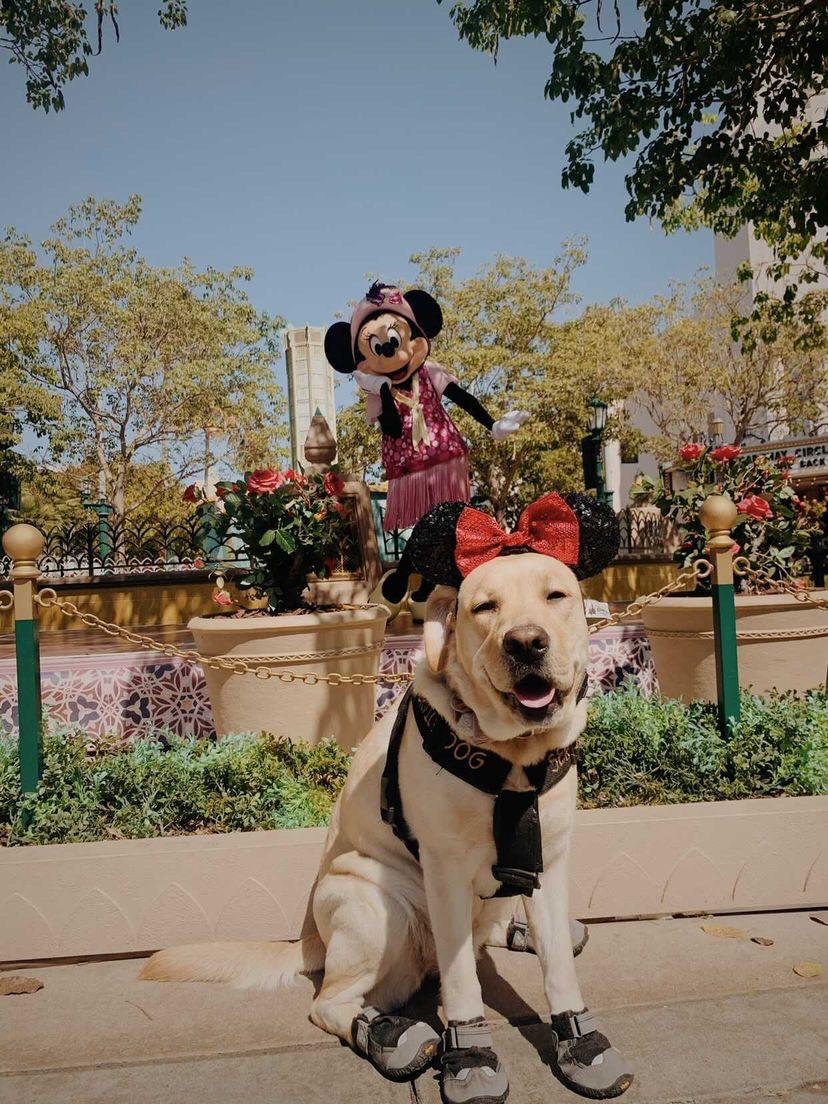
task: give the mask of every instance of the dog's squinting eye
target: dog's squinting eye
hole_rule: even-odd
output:
[[[566,593],[561,591],[553,590],[548,593],[547,597],[547,601],[555,601],[563,599],[567,597]]]
[[[479,603],[472,607],[472,614],[478,614],[493,611],[497,609],[497,603],[493,600],[488,600],[483,602]]]

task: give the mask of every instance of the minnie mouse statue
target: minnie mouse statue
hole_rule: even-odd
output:
[[[354,310],[350,322],[336,322],[325,335],[325,354],[335,371],[353,375],[365,397],[368,421],[378,423],[382,432],[382,458],[389,489],[383,528],[390,531],[411,527],[432,507],[443,502],[470,501],[468,446],[441,402],[444,396],[468,413],[498,441],[517,431],[530,415],[525,411],[512,411],[495,421],[479,401],[457,383],[457,379],[429,357],[431,340],[439,334],[443,321],[441,307],[429,293],[415,289],[403,294],[397,287],[375,282]],[[389,607],[392,617],[407,594],[413,567],[404,551],[397,569],[384,575],[374,598]],[[433,585],[424,582],[412,600],[419,603],[425,599]]]

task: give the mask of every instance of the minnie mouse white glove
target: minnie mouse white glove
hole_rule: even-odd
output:
[[[362,391],[367,393],[379,395],[383,386],[389,382],[386,378],[357,370],[352,374],[355,380]]]
[[[494,423],[491,432],[492,438],[498,441],[506,438],[518,430],[531,416],[529,412],[523,411],[510,411]]]

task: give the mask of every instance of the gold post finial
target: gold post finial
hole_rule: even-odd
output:
[[[710,535],[706,547],[715,550],[729,549],[733,543],[731,533],[738,516],[738,511],[732,499],[726,495],[712,494],[705,499],[700,508],[700,520]]]
[[[3,535],[2,541],[3,549],[12,561],[11,576],[13,580],[34,579],[40,575],[37,562],[43,552],[46,537],[35,527],[26,523],[17,523],[9,528]]]

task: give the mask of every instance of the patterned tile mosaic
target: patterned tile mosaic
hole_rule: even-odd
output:
[[[44,707],[52,721],[84,728],[91,738],[104,735],[127,738],[163,729],[180,736],[204,737],[213,734],[213,722],[201,667],[181,660],[139,652],[83,656],[45,657],[42,661],[42,691]],[[617,687],[630,680],[645,694],[651,694],[657,686],[649,645],[641,625],[607,629],[593,636],[590,641],[589,690],[593,693]],[[381,656],[380,674],[410,673],[422,657],[422,642],[418,636],[387,636]],[[17,731],[17,693],[14,660],[0,660],[0,729]],[[376,717],[382,716],[402,691],[401,685],[380,682],[378,686]]]

